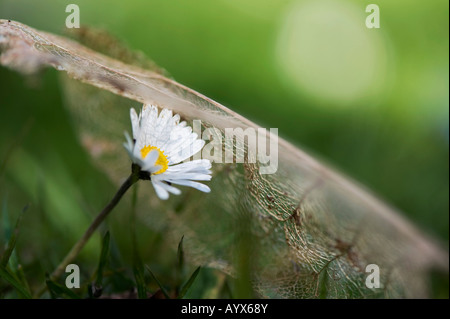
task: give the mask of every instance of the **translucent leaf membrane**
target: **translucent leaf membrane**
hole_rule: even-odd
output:
[[[164,202],[157,199],[149,183],[139,183],[139,213],[142,221],[152,228],[163,231],[175,248],[183,234],[186,257],[189,262],[215,268],[238,278],[244,278],[246,270],[256,295],[262,297],[289,298],[393,298],[429,296],[429,272],[436,268],[448,273],[448,253],[424,235],[401,215],[356,184],[325,166],[298,148],[279,138],[278,143],[278,171],[274,174],[261,174],[259,163],[213,164],[214,178],[209,184],[212,190],[209,195],[183,187],[183,193]],[[121,145],[124,140],[123,130],[130,131],[129,108],[147,103],[170,109],[189,122],[200,119],[203,129],[213,127],[218,129],[217,134],[224,136],[225,128],[259,128],[255,124],[220,104],[164,76],[156,69],[145,70],[107,57],[70,40],[36,30],[19,23],[0,20],[1,64],[26,74],[35,72],[44,67],[50,66],[69,75],[62,78],[65,97],[82,142],[93,157],[94,162],[118,184],[129,174],[130,164]],[[366,266],[375,263],[380,269],[380,288],[368,288]],[[255,159],[252,142],[238,134],[238,150]]]

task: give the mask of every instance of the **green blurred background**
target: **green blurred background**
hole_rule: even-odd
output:
[[[448,44],[449,20],[448,1],[326,0],[158,0],[110,1],[0,0],[0,18],[16,20],[41,30],[65,34],[66,4],[75,3],[80,7],[82,25],[105,29],[126,43],[131,49],[141,51],[170,73],[177,81],[202,93],[265,127],[278,127],[280,135],[365,185],[385,200],[401,210],[426,232],[436,237],[448,246],[449,230],[449,145]],[[0,163],[7,163],[0,168],[0,199],[12,216],[30,201],[32,216],[26,219],[22,241],[37,249],[45,239],[47,250],[55,249],[63,254],[70,247],[80,230],[85,228],[92,215],[102,207],[115,189],[107,178],[95,169],[79,143],[64,104],[56,71],[48,71],[40,78],[27,78],[0,67]],[[381,14],[381,29],[365,28],[365,7],[371,3],[379,4]],[[41,221],[49,215],[39,211],[55,212],[60,220]],[[67,239],[51,244],[56,235]],[[21,258],[32,264],[34,258],[26,255]],[[55,265],[59,260],[49,260],[47,265]]]

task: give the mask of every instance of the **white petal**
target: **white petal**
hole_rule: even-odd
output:
[[[142,163],[143,163],[140,149],[142,148],[138,147],[138,146],[137,142],[134,146],[133,153],[133,157],[138,160]]]
[[[175,124],[172,120],[172,111],[167,109],[163,109],[154,124],[154,126],[151,130],[147,132],[146,141],[150,144],[159,148],[160,148],[164,145],[166,141],[170,139],[170,133],[175,125]]]
[[[146,170],[149,168],[154,166],[156,161],[157,160],[159,156],[159,152],[156,150],[151,150],[143,160],[144,164],[145,165],[141,168],[144,170]]]
[[[161,182],[156,182],[152,180],[152,183],[156,193],[158,197],[162,200],[166,200],[169,198],[169,194],[167,190],[163,187]]]
[[[198,159],[200,160],[195,160],[188,162],[175,165],[169,167],[167,171],[168,172],[177,172],[184,171],[182,172],[202,171],[206,171],[210,172],[209,169],[211,168],[211,164],[210,160],[206,159]]]
[[[145,169],[142,169],[151,173],[154,173],[162,169],[162,166],[158,165],[153,166]]]
[[[173,127],[170,133],[169,137],[170,138],[165,141],[164,146],[162,143],[161,146],[167,154],[178,152],[181,147],[187,144],[189,144],[193,142],[190,137],[191,133],[191,129],[187,127],[180,127],[180,125]]]
[[[164,180],[174,180],[178,179],[183,180],[190,180],[207,181],[211,180],[211,175],[206,174],[190,173],[168,173],[164,172],[162,175],[164,176]]]
[[[157,146],[151,143],[153,139],[151,135],[155,134],[155,128],[157,120],[158,115],[158,111],[156,107],[152,105],[144,105],[140,115],[141,117],[140,125],[139,146],[141,148],[147,145]]]
[[[160,183],[159,185],[166,189],[167,191],[176,195],[182,194],[181,193],[181,191],[179,189],[167,184],[168,183]]]
[[[125,148],[127,152],[132,160],[134,159],[133,152],[134,144],[129,135],[128,132],[125,132],[125,137],[127,141],[123,143],[123,145]]]
[[[133,142],[128,132],[126,131],[124,131],[124,134],[127,141],[127,144],[132,145],[133,145]]]
[[[161,121],[162,120],[168,120],[172,119],[173,115],[171,114],[173,114],[171,110],[167,109],[163,109],[160,113],[159,117]]]
[[[171,183],[180,185],[187,186],[198,189],[198,190],[209,193],[210,192],[210,188],[207,186],[203,184],[197,182],[186,180],[166,180]]]
[[[203,147],[206,141],[197,139],[192,143],[182,148],[178,153],[171,156],[170,160],[170,164],[176,164],[189,158],[199,152]]]
[[[131,108],[130,111],[130,116],[132,127],[133,139],[135,139],[136,140],[139,135],[140,127],[139,118],[134,108]]]

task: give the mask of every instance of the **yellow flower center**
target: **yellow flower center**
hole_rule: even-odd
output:
[[[155,165],[159,165],[162,167],[159,171],[152,173],[152,175],[156,175],[162,173],[168,169],[168,164],[169,162],[163,151],[156,147],[155,146],[147,145],[141,149],[141,153],[143,160],[148,155],[150,151],[155,150],[159,151],[159,155],[155,163]]]

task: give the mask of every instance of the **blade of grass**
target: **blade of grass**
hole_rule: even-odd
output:
[[[130,229],[132,241],[133,268],[133,271],[138,292],[138,299],[147,299],[147,287],[145,281],[144,271],[144,267],[139,251],[137,243],[136,232],[136,214],[137,192],[137,184],[133,190],[131,206],[130,223]]]
[[[133,289],[136,285],[134,280],[129,277],[125,274],[125,269],[121,268],[113,268],[111,271],[110,277],[110,281],[111,285],[113,291],[122,291],[129,290]]]
[[[31,299],[32,298],[31,294],[27,291],[26,287],[23,286],[7,268],[1,265],[0,266],[0,278],[2,278],[7,282],[12,285],[23,298]]]
[[[96,277],[94,282],[88,285],[88,290],[89,298],[98,298],[102,295],[103,287],[103,279],[104,269],[108,260],[109,253],[110,239],[110,234],[108,230],[104,236],[102,240],[101,252],[98,265],[97,270],[95,274]]]
[[[15,225],[12,231],[7,208],[7,201],[5,197],[3,204],[2,212],[3,218],[3,226],[5,235],[5,239],[7,242],[4,254],[0,260],[0,265],[6,268],[9,265],[12,274],[15,275],[22,286],[30,295],[31,293],[28,283],[23,272],[23,267],[19,264],[15,249],[16,243],[19,232],[21,221],[24,214],[27,210],[29,206],[29,203],[23,208],[18,217]]]
[[[176,276],[175,275],[176,283],[176,291],[178,295],[180,291],[180,286],[181,286],[184,275],[184,254],[183,245],[184,235],[183,235],[178,245],[177,253],[177,257]]]
[[[178,265],[178,270],[181,275],[184,265],[184,258],[183,243],[184,235],[183,235],[178,245],[177,253]]]
[[[103,278],[103,271],[106,264],[109,253],[109,249],[110,235],[109,231],[107,231],[103,238],[102,245],[101,253],[98,267],[97,272],[97,276],[96,281],[95,283],[97,287],[101,287],[102,286]]]
[[[315,294],[318,294],[318,298],[321,299],[327,299],[328,289],[328,281],[329,279],[328,268],[323,269],[323,270],[319,276],[318,281],[319,279],[318,286],[318,292]]]
[[[131,277],[127,274],[123,265],[121,254],[118,247],[113,238],[111,238],[110,243],[110,250],[109,265],[108,272],[109,282],[113,291],[121,291],[130,290],[136,287],[134,278]]]
[[[136,214],[137,195],[139,184],[136,184],[132,191],[131,213],[130,214],[130,227],[132,243],[133,254],[133,258],[140,258],[138,248],[136,234],[136,221],[137,217]]]
[[[30,287],[24,272],[23,268],[21,264],[18,264],[16,273],[19,280],[28,292],[32,295]]]
[[[188,291],[194,282],[201,268],[200,265],[193,273],[188,280],[183,286],[180,291],[179,296],[178,294],[178,299],[182,299]]]
[[[80,299],[80,297],[74,292],[68,288],[53,281],[48,278],[47,277],[46,283],[50,293],[53,299],[61,298],[61,297],[65,295],[71,299]]]
[[[172,299],[169,296],[169,295],[165,289],[160,282],[152,272],[150,268],[146,265],[146,268],[147,270],[150,274],[152,278],[158,285],[162,292],[166,298],[167,299]]]
[[[133,271],[136,282],[138,293],[138,298],[141,299],[147,299],[147,288],[145,283],[145,279],[143,271],[143,268],[138,266],[134,266],[133,269]]]
[[[3,255],[1,259],[0,264],[5,267],[6,267],[13,253],[16,243],[22,218],[24,214],[27,210],[29,206],[28,203],[22,210],[18,217],[14,228],[12,232],[6,236],[9,236],[7,246]],[[4,204],[4,208],[3,212],[4,216],[4,220],[8,218],[7,217],[6,204]],[[5,227],[7,227],[6,224],[7,224],[5,221]]]

